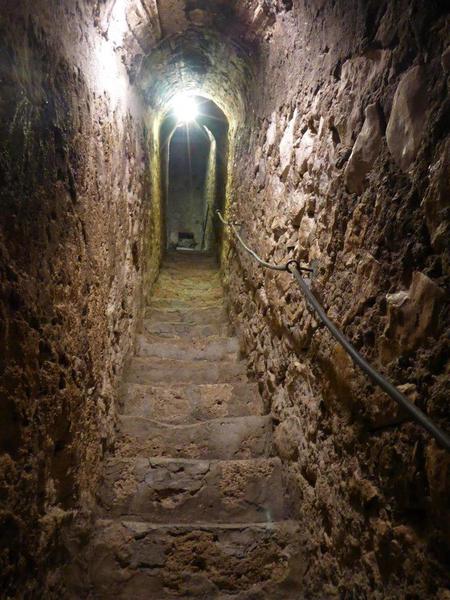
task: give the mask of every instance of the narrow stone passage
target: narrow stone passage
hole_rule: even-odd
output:
[[[230,334],[217,267],[213,259],[205,256],[172,254],[166,259],[153,297],[147,309],[142,333],[138,339],[137,352],[127,371],[119,434],[114,455],[107,460],[99,496],[100,512],[87,557],[88,572],[93,589],[91,597],[101,599],[230,598],[298,598],[289,564],[298,543],[296,523],[288,520],[283,501],[280,460],[272,455],[272,419],[264,413],[256,385],[247,379],[244,363],[240,361],[238,340]]]
[[[450,50],[448,2],[435,0],[0,0],[0,600],[152,600],[200,598],[209,600],[450,600],[450,417],[450,137],[449,132]],[[314,272],[306,284],[333,325],[331,331],[308,300],[308,288],[284,269],[294,261]],[[239,244],[231,223],[248,248],[277,270],[264,268]],[[359,355],[398,391],[362,365]],[[210,255],[220,256],[220,274]]]

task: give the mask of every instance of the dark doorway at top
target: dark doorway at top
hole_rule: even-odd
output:
[[[166,248],[189,250],[211,253],[216,253],[219,245],[220,232],[215,211],[223,208],[227,175],[228,135],[228,122],[224,114],[215,103],[202,97],[195,97],[199,107],[199,114],[195,121],[189,124],[177,123],[170,113],[164,121],[161,130],[162,162]]]

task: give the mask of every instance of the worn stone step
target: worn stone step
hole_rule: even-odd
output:
[[[169,279],[159,279],[152,296],[154,298],[168,298],[181,299],[192,296],[196,296],[209,299],[214,298],[219,299],[224,297],[224,292],[222,287],[219,282],[203,281],[197,281],[187,280],[184,284],[178,279],[167,278]]]
[[[177,267],[171,268],[164,268],[160,273],[158,282],[177,280],[175,281],[185,281],[187,286],[197,283],[206,285],[215,284],[213,285],[220,284],[221,280],[220,270],[214,269],[207,269],[203,268],[197,271],[195,268],[185,269],[181,269]]]
[[[263,407],[256,383],[245,382],[239,383],[197,385],[193,384],[163,385],[156,386],[137,384],[129,384],[124,387],[122,400],[124,413],[149,418],[157,419],[161,422],[176,424],[187,424],[222,417],[257,416],[263,414]]]
[[[143,333],[156,334],[162,336],[185,336],[197,338],[202,337],[218,336],[221,337],[230,335],[232,329],[229,323],[222,320],[212,323],[195,323],[160,321],[152,319],[145,319],[143,323]]]
[[[230,383],[246,380],[246,371],[244,362],[230,361],[182,360],[160,359],[148,357],[133,357],[125,375],[126,382],[146,384],[163,383],[188,383],[201,384]]]
[[[223,298],[225,294],[220,279],[218,275],[210,274],[206,277],[186,277],[181,274],[169,276],[165,275],[160,277],[155,285],[152,297],[168,297],[169,295],[174,298],[178,298],[196,294],[203,297],[214,296],[217,298]]]
[[[168,262],[162,265],[163,271],[168,275],[183,274],[184,277],[190,276],[207,277],[211,273],[219,273],[217,264],[205,262],[196,263]]]
[[[232,524],[186,524],[162,525],[120,519],[122,520],[99,520],[83,561],[72,567],[72,579],[77,581],[79,596],[103,600],[110,600],[112,596],[118,600],[163,600],[195,598],[206,600],[219,600],[230,597],[246,600],[289,600],[301,598],[298,583],[303,562],[300,557],[299,526],[292,521]],[[93,596],[83,595],[89,583],[93,586]]]
[[[187,292],[198,290],[202,292],[223,293],[223,289],[220,278],[219,271],[214,271],[208,274],[206,278],[204,271],[200,274],[194,277],[185,274],[181,271],[174,273],[169,273],[162,270],[154,287],[155,293],[158,293],[160,290],[166,292],[170,291],[177,295],[181,295]],[[174,282],[181,285],[173,287]]]
[[[169,289],[161,289],[153,294],[151,300],[151,305],[156,307],[165,302],[174,306],[174,307],[178,304],[191,305],[197,303],[199,307],[205,306],[207,307],[215,305],[223,305],[224,301],[224,294],[222,290],[206,291],[194,287],[181,294],[178,294]]]
[[[223,293],[223,288],[221,282],[219,271],[204,272],[205,270],[196,273],[191,271],[187,272],[180,270],[169,272],[163,269],[160,273],[154,288],[156,294],[160,290],[167,291],[171,291],[177,295],[183,294],[197,289],[204,292]],[[180,283],[178,287],[173,287],[174,282]]]
[[[170,254],[163,257],[162,264],[163,268],[173,265],[179,265],[183,268],[206,266],[218,268],[218,261],[216,256],[212,255],[205,255],[189,253],[184,254]]]
[[[272,452],[272,420],[270,416],[255,416],[212,419],[208,421],[186,425],[175,425],[163,423],[156,420],[129,415],[119,415],[120,434],[116,443],[117,456],[135,456],[140,455],[150,457],[162,456],[164,457],[200,459],[220,459],[225,460],[259,458],[271,456]]]
[[[147,306],[145,310],[145,318],[150,318],[155,321],[162,322],[182,322],[194,324],[201,324],[223,322],[228,320],[227,314],[224,305],[202,308],[189,307],[175,308],[159,308]]]
[[[192,269],[188,270],[187,269],[165,269],[164,273],[158,281],[156,285],[160,284],[166,288],[171,283],[178,292],[194,289],[197,284],[205,289],[209,289],[212,286],[217,286],[221,285],[221,277],[219,272],[215,270],[203,269],[198,270]]]
[[[183,264],[208,264],[210,263],[217,264],[217,256],[214,254],[192,250],[180,250],[168,252],[164,255],[162,261],[164,265],[172,263]]]
[[[213,253],[191,250],[177,250],[168,252],[163,256],[163,265],[171,262],[195,264],[213,262],[217,265],[217,256]]]
[[[129,458],[113,457],[106,462],[103,481],[99,491],[101,507],[108,516],[116,517],[125,515],[134,519],[165,523],[176,522],[263,522],[282,519],[284,515],[283,491],[281,477],[281,463],[278,458],[229,461],[162,458],[148,458],[141,456]]]
[[[213,299],[203,298],[200,293],[196,296],[192,296],[192,298],[176,299],[164,298],[160,299],[153,297],[150,304],[147,306],[146,311],[148,312],[152,310],[177,311],[189,312],[193,311],[197,313],[199,310],[214,309],[225,312],[225,305],[222,298],[218,299],[212,298]]]
[[[190,253],[188,254],[170,254],[163,257],[162,264],[162,271],[165,272],[171,268],[178,268],[187,271],[191,269],[206,269],[219,270],[219,263],[216,256],[195,254]]]
[[[232,337],[217,337],[217,336],[194,338],[179,337],[169,338],[162,338],[156,335],[138,335],[136,346],[136,355],[143,357],[154,357],[164,359],[189,360],[209,360],[213,361],[226,360],[237,360],[239,353],[239,343],[237,339]]]

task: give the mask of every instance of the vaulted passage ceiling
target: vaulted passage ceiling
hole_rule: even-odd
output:
[[[96,22],[101,31],[115,46],[128,70],[131,80],[137,82],[151,106],[160,107],[180,89],[200,91],[205,95],[213,98],[229,116],[242,114],[245,103],[245,84],[255,67],[260,44],[274,20],[276,3],[257,0],[223,0],[212,3],[206,0],[110,0],[98,3],[96,10]]]

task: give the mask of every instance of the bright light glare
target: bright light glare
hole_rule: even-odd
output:
[[[179,96],[173,100],[172,105],[172,109],[179,123],[189,123],[194,121],[198,115],[199,111],[198,106],[194,98],[189,96]]]
[[[119,57],[113,48],[111,43],[104,39],[96,45],[95,56],[96,60],[92,62],[92,77],[96,87],[102,95],[105,91],[114,103],[121,101],[126,101],[127,89],[127,76]]]
[[[128,0],[116,0],[110,18],[108,33],[108,38],[116,47],[121,45],[125,34],[128,28],[126,17]]]

